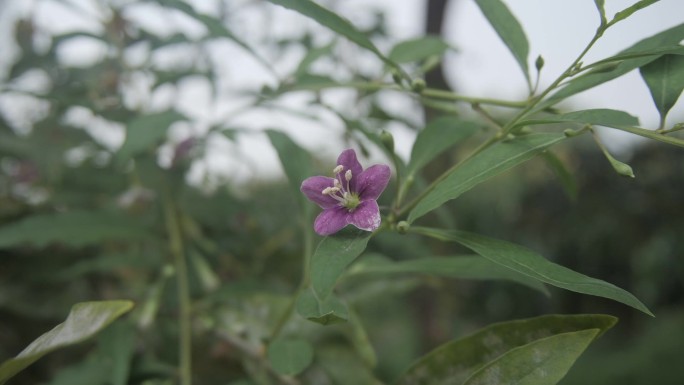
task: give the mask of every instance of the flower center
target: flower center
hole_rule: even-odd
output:
[[[357,193],[350,191],[350,182],[353,176],[351,170],[347,170],[343,175],[344,167],[341,165],[337,165],[333,171],[336,175],[333,187],[326,187],[322,192],[322,194],[327,195],[338,201],[341,206],[347,209],[351,212],[359,206],[361,202]],[[343,183],[343,178],[346,183]]]

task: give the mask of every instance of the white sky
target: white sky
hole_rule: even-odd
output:
[[[445,38],[459,51],[445,57],[448,78],[459,92],[465,95],[514,99],[524,98],[526,94],[525,82],[517,64],[471,0],[452,0],[448,9]],[[504,0],[525,29],[530,43],[530,69],[539,53],[546,61],[541,77],[541,88],[549,84],[576,56],[590,39],[597,25],[598,18],[593,0]],[[170,137],[176,142],[191,134],[201,134],[210,122],[220,120],[243,105],[244,101],[227,98],[218,106],[211,106],[210,86],[203,81],[185,82],[177,92],[160,92],[154,95],[145,94],[145,79],[139,79],[140,88],[129,93],[131,100],[147,101],[145,108],[154,109],[173,104],[196,120],[196,124],[175,126]],[[222,140],[213,141],[208,161],[200,166],[243,181],[257,174],[266,177],[281,173],[277,157],[263,135],[249,135],[241,138],[238,145]],[[586,57],[588,63],[613,54],[652,34],[684,22],[684,0],[662,0],[612,28]],[[658,124],[658,116],[648,91],[638,73],[634,72],[572,98],[571,103],[577,109],[605,107],[623,110],[640,117],[642,127],[653,128]],[[238,117],[230,123],[255,129],[281,128],[291,134],[296,141],[320,155],[334,159],[342,145],[337,138],[342,129],[338,121],[330,117],[326,121],[329,126],[298,120],[284,114],[255,111]],[[53,1],[21,0],[0,0],[0,69],[17,53],[6,41],[11,34],[9,19],[18,13],[34,11],[37,25],[55,32],[63,32],[77,28],[96,29],[98,25],[64,10]],[[386,10],[390,36],[401,40],[421,35],[424,15],[424,0],[346,0],[334,2],[337,9],[358,26],[369,21],[368,7],[376,7]],[[273,78],[237,47],[229,43],[218,43],[212,49],[212,58],[222,69],[222,89],[259,88],[262,83],[273,83]],[[276,9],[273,20],[264,19],[263,12],[245,7],[238,22],[230,28],[242,36],[253,38],[267,33],[292,34],[303,24],[309,23],[290,11]],[[162,16],[155,7],[140,4],[137,11],[127,15],[164,34],[180,30],[191,36],[199,36],[203,29],[180,15]],[[64,47],[61,53],[68,63],[85,65],[102,56],[101,46],[85,40]],[[397,127],[394,132],[399,154],[407,158],[413,138],[410,132]],[[606,0],[608,18],[637,0]],[[100,131],[110,145],[117,146],[123,139],[121,129],[108,128]],[[606,139],[610,147],[617,149],[633,137],[611,133]],[[684,120],[684,100],[679,100],[668,120],[670,124]],[[283,75],[296,64],[299,57],[280,58],[277,69]],[[411,108],[404,98],[386,100],[388,106],[404,112]],[[306,110],[301,95],[293,95],[285,100],[290,107]],[[195,0],[196,9],[213,14],[212,1]],[[349,95],[344,92],[328,92],[327,97],[344,104]],[[181,60],[188,54],[169,52],[167,60]],[[90,0],[74,0],[86,8],[95,10]],[[415,111],[413,118],[419,120],[421,111]]]

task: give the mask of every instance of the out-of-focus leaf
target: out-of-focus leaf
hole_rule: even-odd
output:
[[[623,10],[618,12],[614,17],[608,24],[610,26],[629,17],[634,13],[655,3],[661,0],[641,0]]]
[[[99,342],[98,351],[101,356],[106,357],[109,364],[111,365],[108,383],[112,385],[127,385],[133,356],[136,346],[136,332],[135,325],[127,320],[122,322],[117,322],[110,327],[103,331],[99,337]]]
[[[106,211],[68,211],[70,212],[34,215],[13,223],[3,226],[0,230],[0,249],[25,244],[29,244],[36,247],[43,247],[49,244],[57,242],[76,247],[100,243],[105,240],[114,240],[127,239],[131,240],[144,238],[147,233],[146,228],[139,222],[131,218],[118,213]]]
[[[449,45],[442,39],[436,36],[425,36],[403,41],[398,43],[393,47],[388,55],[389,58],[395,62],[400,63],[404,63],[417,62],[435,56],[441,56],[449,49]]]
[[[308,71],[310,66],[316,61],[321,58],[332,54],[336,41],[329,42],[330,43],[320,47],[313,48],[307,51],[305,55],[300,62],[294,72],[295,76],[309,72]]]
[[[532,119],[520,122],[517,126],[533,125],[555,123],[568,123],[591,124],[610,127],[631,126],[639,126],[639,119],[623,111],[608,109],[590,109],[588,110],[576,111],[564,114],[545,117],[536,119]]]
[[[524,285],[548,295],[549,293],[545,286],[537,280],[499,265],[479,256],[455,256],[429,257],[400,261],[392,261],[386,258],[378,256],[365,256],[349,269],[349,275],[367,274],[388,275],[414,273],[435,275],[444,277],[464,279],[485,280],[505,280],[514,282]]]
[[[372,233],[356,229],[344,229],[336,234],[324,238],[319,244],[311,258],[311,279],[312,287],[318,298],[324,300],[330,295],[338,279],[350,263],[360,255],[364,251]]]
[[[653,316],[648,308],[630,293],[616,286],[601,280],[587,276],[552,262],[538,254],[522,246],[504,241],[472,233],[454,230],[445,230],[426,228],[412,228],[412,231],[445,241],[457,242],[495,263],[551,285],[575,292],[607,298],[630,306],[647,314]]]
[[[463,385],[488,385],[511,384],[554,385],[564,377],[574,363],[598,334],[598,328],[560,334],[538,340],[510,351],[476,372],[466,381]]]
[[[342,302],[333,294],[329,295],[325,300],[319,300],[314,291],[310,288],[301,292],[297,299],[296,307],[298,314],[308,320],[324,325],[346,322],[348,318],[348,311],[346,305]]]
[[[469,377],[479,378],[480,374],[476,374],[490,363],[503,359],[500,363],[509,363],[507,355],[513,353],[513,357],[520,357],[515,353],[518,349],[529,352],[525,347],[548,338],[569,333],[589,330],[593,332],[592,339],[609,329],[618,321],[615,317],[604,315],[548,315],[535,318],[504,322],[491,325],[463,338],[445,344],[432,351],[412,365],[404,375],[397,381],[397,385],[420,384],[463,384]],[[534,356],[527,356],[527,360],[514,364],[521,365],[535,364]]]
[[[304,196],[300,191],[300,186],[303,180],[313,175],[312,167],[311,166],[312,162],[310,154],[291,139],[289,136],[282,132],[274,130],[265,130],[271,143],[277,152],[283,168],[288,179],[292,194],[299,203],[301,208],[306,208],[310,207]]]
[[[423,167],[433,159],[444,151],[473,134],[481,126],[476,123],[468,121],[455,117],[444,116],[436,119],[430,122],[417,136],[412,149],[410,161],[407,168],[409,173],[413,174]]]
[[[376,379],[371,369],[362,362],[354,352],[338,344],[334,345],[330,344],[319,349],[317,348],[316,357],[317,361],[328,375],[333,384],[340,385],[382,385],[383,383]]]
[[[310,343],[305,340],[296,338],[280,338],[271,342],[268,347],[268,359],[274,369],[279,373],[285,375],[295,375],[301,372],[309,366],[313,359],[313,348]]]
[[[552,170],[558,179],[563,189],[571,200],[576,200],[578,191],[576,180],[573,174],[568,169],[561,159],[559,159],[553,152],[549,151],[541,153],[547,164]]]
[[[0,384],[4,383],[9,379],[45,355],[55,350],[84,341],[96,334],[116,319],[132,309],[133,305],[132,301],[118,300],[112,301],[99,301],[79,303],[73,306],[65,322],[56,326],[55,328],[36,339],[14,358],[5,361],[0,367]]]
[[[499,0],[475,0],[476,3],[486,18],[516,59],[523,72],[529,84],[529,71],[527,62],[529,53],[529,45],[523,28],[505,4]]]
[[[647,85],[660,116],[661,128],[663,127],[667,114],[674,105],[684,89],[684,55],[664,55],[656,60],[640,68],[641,75]]]
[[[126,137],[124,142],[117,154],[119,164],[122,164],[138,154],[144,152],[157,145],[165,139],[168,129],[173,123],[186,119],[186,117],[175,111],[166,111],[142,116],[141,116],[129,122],[126,128]]]
[[[553,94],[543,102],[538,104],[535,110],[539,111],[545,108],[555,104],[573,95],[596,86],[623,75],[635,69],[643,66],[657,59],[659,56],[650,56],[621,61],[612,71],[592,71],[584,75],[574,78],[565,86]],[[671,47],[679,44],[684,38],[684,24],[680,24],[648,38],[644,39],[619,53],[618,55],[622,55],[652,50],[664,47]]]
[[[454,170],[417,204],[408,217],[408,221],[412,222],[446,202],[456,198],[480,183],[532,158],[545,149],[561,141],[565,138],[563,134],[555,134],[542,133],[522,136],[510,141],[496,144],[469,159]]]
[[[372,52],[385,63],[391,67],[401,71],[397,64],[392,61],[382,54],[378,48],[374,45],[366,35],[357,29],[347,20],[310,0],[268,0],[272,3],[294,11],[314,20],[338,34],[345,37],[360,46]]]

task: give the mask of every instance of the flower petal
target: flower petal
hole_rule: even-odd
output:
[[[334,186],[334,179],[322,176],[313,176],[303,181],[300,187],[300,191],[310,200],[317,204],[324,209],[332,208],[338,204],[337,200],[334,199],[328,195],[321,194],[325,188]]]
[[[351,170],[352,174],[352,180],[349,182],[351,191],[356,191],[355,188],[356,178],[362,173],[363,169],[357,158],[355,151],[352,149],[345,149],[339,156],[337,160],[337,165],[341,165],[344,167],[342,172],[341,172],[336,175],[345,187],[346,189],[345,175],[346,171]]]
[[[378,164],[380,165],[373,165],[362,172],[356,179],[356,191],[358,194],[361,201],[372,200],[376,200],[385,189],[391,177],[391,169],[386,165]]]
[[[370,200],[363,202],[351,213],[350,212],[347,219],[348,223],[353,225],[360,229],[368,231],[374,231],[380,226],[381,220],[378,203],[374,200]]]
[[[325,236],[333,234],[345,227],[348,223],[348,219],[349,213],[347,209],[343,207],[332,207],[325,210],[316,217],[314,224],[314,230],[320,235]]]

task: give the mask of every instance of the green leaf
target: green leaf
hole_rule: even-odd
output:
[[[45,355],[55,350],[79,343],[91,337],[107,326],[116,319],[132,309],[133,305],[132,301],[118,300],[104,301],[84,302],[74,305],[65,321],[35,340],[14,358],[4,361],[0,367],[0,384],[4,383],[9,379]]]
[[[426,165],[437,156],[457,143],[468,137],[478,130],[481,126],[476,123],[459,119],[455,117],[450,117],[444,116],[431,121],[417,136],[412,149],[410,161],[408,167],[408,173],[413,174]]]
[[[296,307],[298,314],[308,320],[324,325],[345,322],[348,320],[348,311],[346,305],[339,300],[335,295],[330,295],[324,300],[319,300],[314,291],[310,288],[301,292],[297,299]]]
[[[41,214],[28,217],[13,223],[7,224],[0,228],[0,248],[11,247],[24,244],[29,244],[35,247],[44,247],[52,243],[60,243],[75,247],[97,244],[106,240],[132,240],[144,238],[147,234],[146,228],[138,221],[122,214],[108,211],[70,211],[61,213]]]
[[[532,158],[545,149],[565,139],[564,134],[553,134],[541,133],[522,136],[510,141],[498,143],[490,147],[461,164],[424,197],[409,214],[408,221],[412,222],[446,202],[456,198],[480,183]]]
[[[299,203],[301,208],[307,208],[311,206],[307,203],[304,196],[300,191],[300,186],[303,180],[312,175],[311,158],[308,152],[298,145],[288,136],[282,132],[273,130],[265,130],[278,155],[285,173],[289,181],[292,193]]]
[[[400,377],[396,385],[421,384],[461,384],[467,379],[490,363],[494,362],[519,348],[550,337],[579,331],[588,330],[604,332],[612,327],[617,321],[615,317],[604,315],[548,315],[529,319],[509,321],[490,325],[466,337],[452,341],[441,346],[426,355],[412,365],[404,375]],[[508,362],[506,358],[502,363]]]
[[[309,366],[313,359],[313,348],[310,343],[305,340],[296,338],[279,338],[269,343],[267,355],[270,363],[275,371],[283,375],[297,375]]]
[[[601,25],[603,25],[607,24],[607,20],[605,12],[605,0],[594,0],[596,6],[600,16],[601,21]]]
[[[347,20],[310,0],[267,0],[272,3],[294,11],[314,20],[324,26],[330,29],[336,33],[345,37],[360,46],[372,52],[385,63],[391,67],[401,71],[398,65],[383,55],[380,51],[370,40],[366,35],[357,29]]]
[[[477,371],[463,385],[504,385],[508,384],[547,385],[555,385],[564,377],[574,363],[598,334],[598,328],[560,334],[545,338],[514,349]]]
[[[608,109],[591,109],[587,110],[576,111],[565,114],[546,116],[542,118],[532,119],[521,122],[515,126],[534,125],[556,123],[567,123],[590,124],[610,127],[629,126],[639,125],[639,119],[623,111]]]
[[[609,27],[631,16],[632,14],[657,2],[661,0],[640,0],[631,6],[623,10],[618,12],[614,17],[608,24]]]
[[[105,330],[99,337],[99,354],[106,357],[111,366],[111,371],[108,383],[112,385],[126,385],[128,382],[134,351],[135,351],[137,338],[135,324],[125,319],[124,322],[117,322]]]
[[[421,61],[434,56],[441,56],[449,49],[449,45],[442,39],[436,36],[425,36],[403,41],[398,43],[393,47],[388,55],[389,59],[397,63],[409,63]]]
[[[558,179],[563,189],[571,200],[576,200],[578,191],[576,180],[573,175],[568,169],[561,159],[552,152],[550,151],[545,151],[542,155],[547,164],[552,170]]]
[[[132,120],[127,124],[125,141],[117,154],[119,164],[122,164],[138,154],[146,151],[162,142],[166,137],[168,128],[175,122],[186,119],[186,117],[175,111],[167,111],[141,116]]]
[[[562,88],[553,94],[546,100],[538,104],[535,110],[540,111],[565,99],[573,95],[601,84],[623,75],[635,69],[643,66],[658,58],[656,55],[621,61],[612,71],[593,71],[581,76],[575,78],[568,82],[566,86]],[[618,55],[624,55],[657,49],[664,47],[671,47],[679,44],[684,38],[684,23],[683,23],[648,38],[644,39],[630,47],[618,53]]]
[[[504,3],[499,0],[474,0],[486,18],[513,55],[521,68],[529,84],[530,81],[529,76],[528,63],[529,47],[526,35],[522,27],[515,17]]]
[[[499,265],[479,256],[455,256],[429,257],[400,261],[393,261],[378,255],[374,256],[365,256],[351,267],[349,271],[350,275],[374,274],[379,275],[408,274],[426,274],[452,278],[482,280],[503,280],[515,282],[524,285],[548,295],[549,293],[545,286],[539,281]]]
[[[295,76],[307,73],[311,65],[320,58],[325,57],[332,54],[336,41],[333,41],[328,44],[320,47],[316,47],[308,50],[305,55],[300,62],[296,69],[294,73]]]
[[[372,233],[356,229],[344,229],[336,234],[325,238],[321,241],[311,258],[311,277],[312,287],[317,297],[323,300],[327,298],[332,291],[338,279],[350,263],[360,255],[364,251]]]
[[[412,231],[438,239],[459,243],[493,262],[551,285],[575,292],[607,298],[628,305],[649,315],[654,316],[648,308],[630,293],[616,286],[601,280],[592,278],[551,262],[540,255],[522,246],[472,233],[454,230],[444,230],[425,228],[412,228]]]
[[[648,87],[652,97],[660,116],[661,128],[664,128],[664,126],[667,114],[674,105],[684,89],[684,56],[678,55],[665,55],[652,62],[640,68],[640,73]]]

